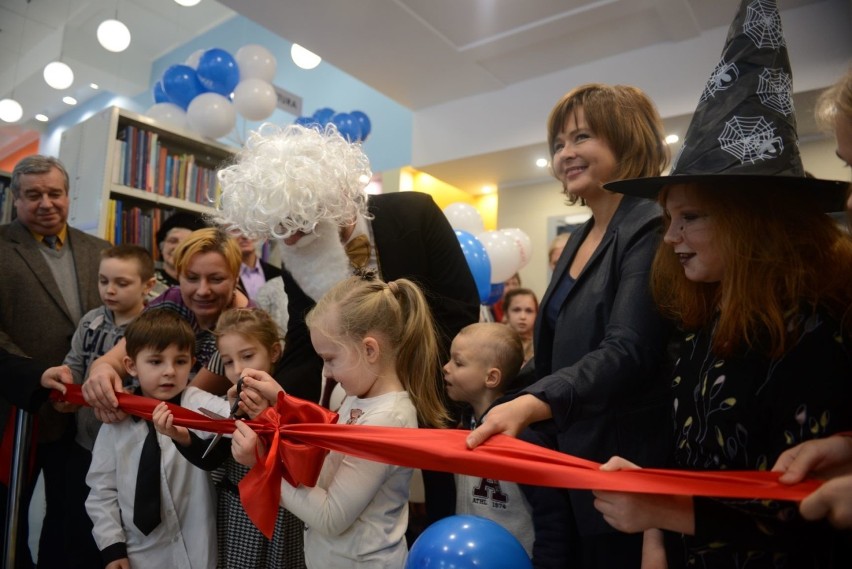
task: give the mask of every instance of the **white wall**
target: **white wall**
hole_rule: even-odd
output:
[[[561,184],[555,180],[545,183],[499,190],[498,214],[498,228],[518,227],[529,235],[532,243],[532,255],[530,263],[520,272],[523,286],[532,289],[538,296],[540,301],[549,281],[549,270],[547,260],[547,251],[549,246],[548,219],[553,216],[564,216],[588,210],[578,206],[569,207],[565,203],[565,199],[561,192]],[[850,180],[850,171],[835,154],[834,138],[811,140],[799,143],[805,169],[818,178],[842,180]]]

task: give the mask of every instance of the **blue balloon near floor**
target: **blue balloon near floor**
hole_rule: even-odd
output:
[[[405,568],[410,569],[526,569],[533,567],[523,547],[511,533],[496,522],[476,516],[459,515],[445,518],[429,526],[418,538],[410,549]]]

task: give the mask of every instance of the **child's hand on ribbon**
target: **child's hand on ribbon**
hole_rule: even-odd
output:
[[[242,373],[243,386],[240,395],[240,410],[248,416],[254,419],[265,409],[276,404],[279,392],[284,391],[280,384],[266,372],[246,368]]]
[[[235,421],[236,430],[234,430],[231,448],[234,459],[241,464],[248,467],[253,467],[260,456],[265,456],[266,450],[262,442],[255,432],[242,420]]]

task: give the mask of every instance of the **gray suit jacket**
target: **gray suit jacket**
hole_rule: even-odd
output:
[[[0,325],[0,347],[12,353],[29,356],[45,368],[61,364],[70,347],[70,342],[77,325],[73,319],[47,264],[39,250],[40,244],[18,219],[7,225],[0,226]],[[108,242],[69,227],[67,240],[74,257],[83,314],[100,305],[97,276],[101,250],[111,246]],[[6,423],[8,408],[4,402],[0,406],[0,435]],[[49,439],[54,437],[44,432]],[[3,382],[9,378],[0,378]]]

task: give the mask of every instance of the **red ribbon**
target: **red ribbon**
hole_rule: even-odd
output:
[[[512,481],[526,484],[575,489],[618,491],[678,495],[799,501],[816,489],[821,482],[811,479],[792,485],[778,483],[779,473],[762,471],[699,471],[642,469],[607,472],[599,470],[600,464],[544,448],[503,435],[496,435],[472,451],[466,447],[467,431],[452,429],[416,429],[335,424],[337,415],[313,403],[281,394],[275,408],[269,408],[255,420],[247,422],[265,442],[270,452],[260,459],[240,485],[241,499],[250,518],[269,537],[277,514],[281,476],[293,484],[315,485],[325,452],[331,450],[382,463]],[[182,408],[170,406],[175,416],[174,424],[190,428],[229,434],[234,431],[233,420],[214,420]],[[122,411],[147,418],[159,401],[125,394],[117,394]],[[84,405],[78,386],[68,386],[69,393],[63,400]]]

